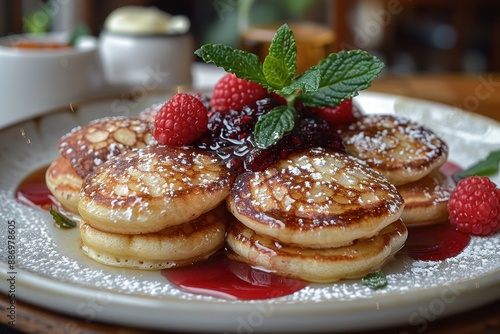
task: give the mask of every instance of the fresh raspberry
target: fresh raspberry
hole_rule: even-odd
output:
[[[344,99],[339,105],[332,107],[311,107],[310,110],[313,114],[317,114],[317,115],[325,120],[332,125],[337,125],[337,124],[354,122],[357,118],[353,106],[352,99]]]
[[[500,191],[492,181],[488,177],[472,176],[458,182],[457,186],[451,194],[448,204],[450,223],[456,227],[461,232],[479,235],[487,235],[495,233],[500,227]]]
[[[161,144],[180,146],[190,144],[199,137],[207,130],[208,118],[208,112],[207,108],[200,99],[192,95],[184,93],[180,93],[175,95],[161,107],[155,119],[153,131],[153,135],[157,141]]]
[[[261,99],[267,96],[267,90],[258,84],[253,82],[250,82],[245,79],[241,79],[232,73],[228,73],[219,80],[215,86],[210,104],[214,111],[222,112],[232,110],[240,111],[244,106]]]

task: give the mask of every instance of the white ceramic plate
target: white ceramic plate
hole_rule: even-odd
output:
[[[106,115],[129,115],[153,104],[165,101],[169,93],[155,93],[135,99],[104,98],[73,105],[73,110],[59,110],[0,131],[0,214],[1,220],[0,237],[4,246],[9,234],[8,224],[15,225],[15,269],[9,269],[7,246],[0,249],[0,287],[5,294],[12,287],[7,279],[14,274],[16,298],[91,321],[100,321],[146,328],[199,331],[252,333],[259,332],[305,332],[363,330],[395,325],[414,326],[416,331],[424,329],[429,321],[475,307],[500,298],[500,234],[484,238],[474,237],[468,247],[458,256],[442,261],[415,261],[405,257],[399,257],[384,268],[390,285],[380,290],[371,290],[355,280],[326,285],[311,285],[289,296],[261,301],[232,301],[182,292],[170,285],[159,273],[118,269],[100,265],[86,258],[79,249],[78,230],[59,230],[54,227],[50,216],[46,212],[24,206],[14,201],[14,190],[21,180],[35,170],[47,165],[57,156],[56,143],[59,138],[75,126]],[[450,160],[466,167],[500,146],[500,123],[441,104],[393,96],[365,93],[356,99],[366,113],[393,113],[410,117],[427,125],[444,138],[450,146]],[[499,174],[492,177],[499,185]]]

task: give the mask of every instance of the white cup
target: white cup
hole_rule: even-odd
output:
[[[109,85],[123,88],[153,90],[182,85],[188,85],[192,84],[191,69],[194,58],[194,41],[190,33],[176,34],[131,34],[103,31],[100,35],[100,51],[106,80]]]

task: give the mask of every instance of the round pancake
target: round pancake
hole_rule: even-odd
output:
[[[405,201],[405,207],[401,218],[408,227],[423,226],[443,222],[448,219],[448,211],[447,206],[450,194],[455,187],[455,183],[451,177],[445,175],[439,171],[435,171],[427,176],[414,182],[397,187],[399,192]]]
[[[82,245],[82,249],[87,256],[96,261],[110,266],[149,270],[155,270],[188,265],[207,258],[221,248],[224,244],[225,236],[226,212],[224,206],[220,206],[189,222],[167,228],[154,233],[130,235],[104,232],[94,228],[87,224],[83,224],[80,229]]]
[[[45,175],[46,183],[49,190],[52,194],[63,207],[72,213],[78,214],[78,208],[79,194],[83,183],[83,179],[75,173],[68,160],[60,156],[48,167]]]
[[[78,211],[86,223],[100,230],[113,233],[132,234],[157,232],[169,226],[173,226],[189,221],[214,208],[224,200],[229,192],[230,184],[229,171],[214,154],[203,150],[158,145],[131,150],[111,159],[99,166],[85,178],[80,197]]]
[[[247,263],[253,266],[258,266],[282,276],[297,278],[316,283],[328,283],[340,280],[363,277],[368,273],[379,270],[388,259],[402,247],[407,238],[407,229],[402,221],[398,220],[381,230],[378,235],[368,239],[355,240],[352,245],[337,248],[319,249],[310,249],[286,245],[266,236],[259,235],[239,222],[235,220],[229,223],[226,241],[234,259]]]
[[[123,117],[110,117],[95,120],[83,126],[77,127],[72,130],[61,138],[58,143],[58,149],[61,155],[69,160],[70,164],[78,175],[83,178],[97,166],[114,156],[118,155],[122,152],[131,148],[139,148],[156,144],[156,141],[150,131],[149,123],[138,119]]]
[[[341,153],[328,151],[318,148],[311,148],[302,152],[294,153],[270,166],[262,172],[244,173],[237,177],[227,201],[227,205],[232,214],[246,226],[260,234],[274,238],[283,243],[315,248],[329,248],[349,244],[355,239],[368,238],[376,234],[383,228],[398,219],[403,211],[404,203],[395,186],[379,173],[367,167],[356,159]]]
[[[383,174],[391,182],[396,185],[400,185],[420,179],[434,170],[438,169],[447,160],[448,154],[448,146],[435,133],[421,125],[410,120],[389,115],[370,115],[362,117],[347,128],[341,135],[348,154],[352,155],[366,161],[368,165]]]

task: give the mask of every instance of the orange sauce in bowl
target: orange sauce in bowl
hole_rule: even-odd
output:
[[[18,49],[37,50],[49,50],[47,51],[54,50],[68,49],[71,47],[68,43],[54,42],[48,42],[28,41],[24,41],[22,42],[17,42],[12,44],[11,46]]]

